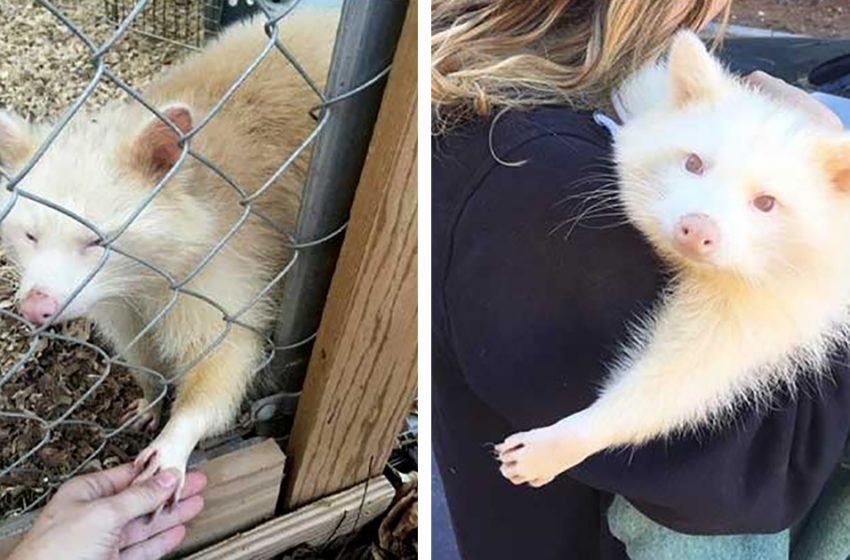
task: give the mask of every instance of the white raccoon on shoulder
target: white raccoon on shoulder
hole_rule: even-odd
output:
[[[804,372],[822,371],[832,350],[847,343],[850,305],[850,135],[814,122],[810,116],[776,100],[727,72],[692,32],[681,32],[674,40],[667,60],[640,72],[620,93],[621,108],[630,116],[614,135],[615,162],[619,179],[619,201],[629,220],[643,235],[674,274],[661,302],[634,330],[593,405],[546,427],[515,434],[496,447],[504,476],[514,483],[540,486],[601,450],[640,445],[654,439],[722,424],[739,407],[767,402],[779,386],[793,387]]]

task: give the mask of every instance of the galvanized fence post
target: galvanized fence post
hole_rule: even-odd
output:
[[[326,96],[330,103],[325,110],[329,112],[327,124],[315,144],[296,230],[296,239],[299,243],[326,238],[345,225],[367,152],[383,92],[383,83],[367,87],[351,97],[344,95],[367,84],[379,75],[383,78],[394,54],[408,4],[407,0],[346,0],[342,9],[340,24],[328,81]],[[303,383],[314,335],[317,330],[342,241],[342,235],[336,235],[331,241],[305,248],[285,284],[275,339],[278,350],[271,365],[273,381],[278,389],[296,396]]]

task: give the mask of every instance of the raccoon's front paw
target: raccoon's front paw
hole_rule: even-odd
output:
[[[174,469],[178,474],[178,482],[174,494],[168,501],[168,506],[172,507],[177,504],[181,496],[185,480],[188,459],[194,446],[189,447],[167,436],[163,433],[138,455],[134,463],[137,469],[142,470],[134,481],[134,484],[144,482],[163,470]],[[155,513],[156,516],[162,508]]]
[[[591,454],[581,437],[562,427],[555,425],[512,435],[495,447],[501,466],[500,470],[503,476],[516,485],[528,484],[534,487],[540,487],[550,482],[558,475],[581,462]]]
[[[132,421],[130,428],[136,431],[146,433],[154,433],[159,426],[161,414],[161,403],[152,406],[148,400],[144,398],[139,398],[130,403],[121,419],[120,424],[122,426],[126,423]]]

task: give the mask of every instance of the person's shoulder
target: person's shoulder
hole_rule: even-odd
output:
[[[433,146],[434,159],[438,162],[442,158],[470,152],[499,153],[510,152],[532,141],[537,145],[551,143],[563,146],[567,144],[584,145],[602,150],[608,149],[611,141],[610,134],[604,126],[600,125],[597,114],[586,111],[579,111],[563,106],[548,106],[527,110],[510,110],[497,112],[486,119],[476,119],[454,127],[447,132],[434,137]]]
[[[611,177],[611,138],[607,129],[595,121],[594,115],[561,108],[546,108],[526,112],[513,111],[462,132],[467,138],[455,137],[454,141],[465,144],[465,148],[452,150],[443,161],[432,164],[432,216],[436,238],[445,242],[442,247],[452,246],[457,254],[467,251],[477,251],[480,244],[501,244],[518,242],[522,239],[537,246],[554,242],[547,233],[569,220],[574,204],[581,201],[580,194],[605,186]],[[448,259],[450,252],[439,254]]]
[[[489,120],[489,136],[493,149],[507,151],[518,148],[527,143],[533,142],[538,146],[550,143],[560,146],[571,145],[608,150],[611,142],[610,132],[599,122],[595,112],[579,111],[566,107],[542,107],[533,110],[525,111],[508,111]]]
[[[493,120],[488,138],[492,167],[512,167],[514,177],[530,177],[551,174],[558,176],[581,176],[589,162],[610,159],[612,137],[610,133],[593,114],[564,108],[542,108],[534,111],[506,113],[502,119]]]
[[[578,111],[565,107],[543,107],[531,110],[513,110],[500,112],[487,119],[469,123],[435,139],[432,148],[435,185],[450,184],[452,191],[475,189],[502,175],[493,171],[510,169],[512,179],[535,178],[541,174],[568,175],[580,175],[587,162],[609,158],[611,150],[611,135],[594,113]]]
[[[474,243],[489,242],[502,235],[509,236],[499,244],[522,239],[535,245],[557,243],[546,235],[546,231],[562,229],[588,196],[609,184],[614,172],[611,155],[611,137],[607,129],[596,121],[593,115],[564,109],[540,109],[522,113],[505,113],[501,120],[496,120],[488,137],[488,152],[485,158],[460,186],[463,193],[458,205],[457,220],[452,223],[455,239],[467,232]]]

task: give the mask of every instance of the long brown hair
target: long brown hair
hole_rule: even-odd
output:
[[[578,108],[607,107],[612,90],[634,71],[662,52],[679,28],[698,29],[707,23],[713,12],[713,0],[432,0],[432,42],[431,99],[436,123],[445,123],[470,114],[489,115],[494,107],[525,108],[547,104],[567,104]],[[729,21],[730,1],[726,8],[723,23]],[[672,18],[678,8],[680,15]]]

